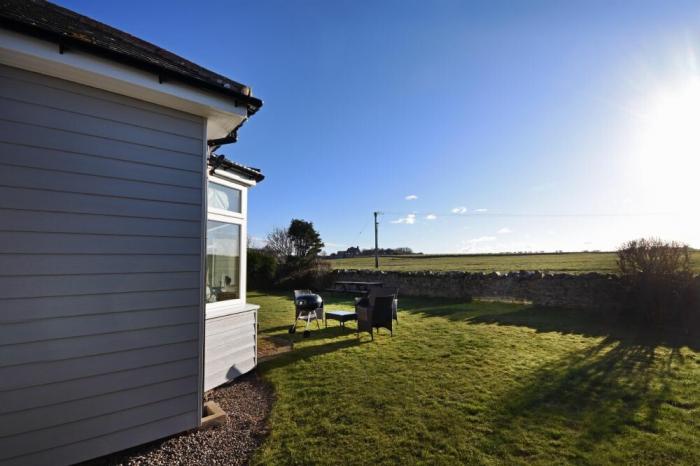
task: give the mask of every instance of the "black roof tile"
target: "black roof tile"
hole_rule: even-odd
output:
[[[246,166],[233,161],[229,159],[224,155],[211,155],[209,158],[209,164],[212,170],[218,168],[239,173],[252,179],[257,182],[261,182],[265,178],[260,169]]]
[[[263,105],[261,100],[252,96],[249,87],[211,71],[164,49],[110,26],[44,0],[0,0],[0,25],[7,28],[57,42],[60,46],[68,48],[74,47],[102,55],[113,60],[152,71],[158,75],[160,79],[177,79],[192,85],[221,93],[231,98],[238,103],[247,106],[251,114]]]

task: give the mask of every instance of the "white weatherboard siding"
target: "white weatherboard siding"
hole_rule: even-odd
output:
[[[203,116],[208,120],[206,129],[207,139],[222,138],[247,117],[246,108],[237,105],[232,99],[222,99],[221,95],[198,89],[176,81],[160,83],[154,74],[74,49],[62,54],[58,53],[57,44],[11,31],[0,29],[0,63],[95,87],[188,113]]]
[[[205,122],[203,118],[67,81],[0,65],[0,465],[67,464],[133,446],[198,426],[201,417],[200,378],[202,188]]]
[[[230,381],[255,368],[257,361],[257,314],[258,306],[252,305],[246,305],[238,312],[206,319],[205,352],[205,368],[204,389],[209,390]]]

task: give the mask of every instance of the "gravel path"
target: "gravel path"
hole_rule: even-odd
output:
[[[217,402],[228,415],[225,426],[191,431],[83,463],[80,466],[153,465],[243,465],[248,463],[257,447],[261,444],[268,432],[266,422],[274,400],[272,389],[255,372],[244,375],[229,385],[222,386],[207,393],[207,399]]]

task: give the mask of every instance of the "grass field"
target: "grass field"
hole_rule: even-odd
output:
[[[521,305],[432,299],[401,298],[398,330],[391,338],[385,330],[372,341],[366,333],[359,340],[349,328],[342,330],[332,321],[328,329],[314,330],[308,340],[294,334],[295,350],[259,364],[258,372],[273,385],[277,399],[269,420],[271,432],[252,463],[256,464],[700,464],[700,346],[698,337],[640,336],[625,327],[596,322],[580,311],[546,310]],[[249,293],[250,301],[261,305],[259,330],[261,338],[271,335],[286,338],[294,309],[288,296]],[[349,298],[324,294],[327,308],[352,308]]]
[[[429,270],[434,271],[503,272],[523,270],[537,270],[555,272],[578,273],[593,272],[616,273],[616,257],[614,252],[594,253],[581,253],[510,255],[495,255],[491,254],[477,255],[439,255],[391,256],[380,258],[380,269],[390,271],[418,271]],[[334,269],[374,269],[374,257],[360,257],[358,258],[338,259],[329,261]],[[700,274],[700,251],[693,251],[692,256],[692,263],[696,272]]]

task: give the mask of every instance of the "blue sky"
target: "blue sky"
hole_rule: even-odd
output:
[[[694,203],[700,196],[697,180],[700,169],[700,131],[691,123],[700,113],[700,4],[693,1],[470,2],[444,1],[119,1],[59,0],[60,4],[129,32],[248,85],[266,104],[239,133],[239,142],[220,151],[233,159],[263,169],[268,178],[249,194],[249,234],[261,239],[275,226],[286,226],[292,217],[314,221],[330,251],[354,245],[372,246],[372,211],[381,211],[380,242],[385,247],[403,246],[426,252],[465,252],[612,249],[624,240],[651,235],[683,241],[700,248],[700,211]]]

